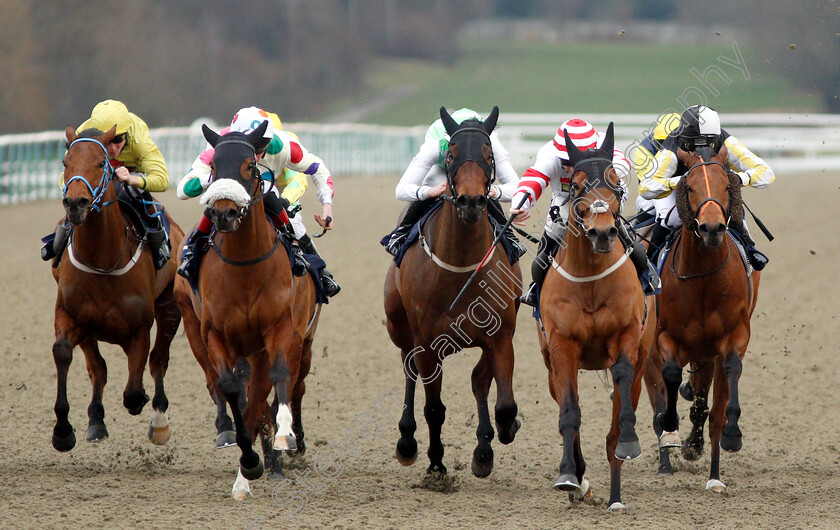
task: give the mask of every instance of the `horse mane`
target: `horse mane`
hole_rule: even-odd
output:
[[[733,172],[728,172],[729,184],[728,188],[729,194],[729,205],[727,213],[730,219],[730,224],[735,223],[742,223],[744,213],[744,209],[741,188],[742,184],[739,176]],[[674,192],[675,194],[677,212],[684,224],[694,222],[694,213],[691,208],[689,199],[688,186],[684,177],[679,182]]]
[[[78,134],[77,138],[96,138],[100,137],[106,133],[96,128],[89,128],[85,129]],[[64,146],[65,144],[65,149],[69,149],[71,143],[65,139]]]

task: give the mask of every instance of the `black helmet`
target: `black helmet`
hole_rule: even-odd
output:
[[[721,129],[719,116],[717,112],[705,106],[697,105],[688,108],[681,115],[680,133],[678,139],[678,147],[689,152],[694,151],[696,147],[711,147],[715,153],[721,148]]]

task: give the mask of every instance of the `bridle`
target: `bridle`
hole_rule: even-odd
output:
[[[247,146],[249,149],[255,161],[251,170],[251,189],[249,190],[243,185],[251,199],[248,203],[239,208],[235,222],[238,227],[242,219],[247,216],[251,208],[264,197],[262,189],[261,180],[258,174],[256,159],[256,152],[255,148],[249,141],[239,138],[231,138],[224,135],[215,147],[217,154],[219,146],[236,144]],[[223,177],[229,178],[244,185],[243,179],[239,178]],[[211,182],[216,181],[218,177],[215,173],[211,177]]]
[[[612,160],[604,157],[592,157],[578,162],[572,169],[572,176],[578,171],[583,171],[587,177],[585,184],[577,193],[570,194],[569,200],[571,201],[573,213],[572,218],[577,226],[585,230],[583,222],[584,217],[576,206],[587,200],[583,195],[593,190],[608,189],[611,195],[620,202],[620,191],[606,180],[606,171],[612,167]],[[589,210],[594,214],[609,212],[616,219],[616,214],[611,210],[608,203],[599,197],[589,205]]]
[[[492,145],[489,133],[482,128],[467,126],[457,130],[450,136],[450,149],[447,153],[445,168],[447,172],[447,183],[452,195],[441,195],[445,199],[455,203],[459,195],[456,190],[454,179],[457,172],[465,162],[471,161],[479,165],[487,178],[484,193],[485,199],[489,194],[490,189],[495,179],[495,161],[492,155],[489,164],[481,152],[481,147],[486,144]],[[451,146],[456,136],[466,132],[473,133],[463,141],[464,150],[459,148],[457,156],[451,159]],[[477,144],[475,135],[479,136],[482,141]]]
[[[71,183],[78,180],[85,184],[92,197],[90,209],[97,212],[106,206],[116,202],[116,198],[110,201],[100,204],[101,203],[105,193],[109,187],[114,176],[114,170],[109,161],[108,153],[104,144],[95,138],[78,138],[68,145],[68,153],[75,144],[82,142],[89,142],[94,143],[102,149],[105,155],[103,170],[99,183],[96,188],[92,187],[87,178],[81,175],[75,175],[66,181],[62,193],[66,199],[68,189]]]
[[[711,161],[703,161],[692,166],[685,173],[685,179],[695,169],[699,167],[703,168],[705,186],[708,197],[700,203],[693,213],[693,230],[698,237],[701,237],[699,233],[699,227],[698,218],[705,207],[711,203],[717,205],[720,209],[726,221],[724,226],[727,230],[732,215],[722,206],[721,202],[711,196],[711,192],[708,173],[705,166],[712,165],[719,165],[723,170],[726,175],[726,167],[721,163],[713,160]]]

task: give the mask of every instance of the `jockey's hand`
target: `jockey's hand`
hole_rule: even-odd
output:
[[[323,228],[326,230],[331,230],[334,224],[333,221],[333,215],[332,204],[328,203],[322,205],[322,213],[320,216],[316,214],[314,217],[315,221]],[[330,220],[329,224],[325,221],[329,218]]]
[[[144,187],[145,181],[141,173],[131,173],[127,167],[123,166],[115,167],[115,175],[117,179],[133,187],[143,189]]]
[[[427,197],[430,198],[437,198],[441,196],[445,192],[447,188],[447,183],[444,182],[436,186],[430,187],[428,188]]]
[[[524,226],[526,220],[530,218],[530,214],[528,210],[523,209],[510,208],[510,214],[513,218],[513,223],[520,226]]]
[[[489,191],[488,194],[489,198],[490,198],[494,199],[498,197],[499,193],[497,191],[497,186],[493,185],[494,186],[491,186]]]

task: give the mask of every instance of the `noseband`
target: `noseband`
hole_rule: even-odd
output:
[[[574,221],[579,227],[583,229],[583,217],[577,209],[577,205],[585,200],[584,194],[596,189],[608,189],[613,196],[620,202],[620,191],[606,180],[606,172],[612,165],[612,160],[602,157],[593,157],[578,162],[572,169],[572,175],[578,171],[583,171],[587,177],[584,187],[575,194],[570,196],[574,213],[573,217]],[[600,198],[589,204],[589,210],[594,214],[610,212],[615,218],[615,216],[609,208],[609,204]]]
[[[447,153],[447,162],[446,167],[448,184],[453,196],[442,195],[444,199],[454,202],[459,196],[455,187],[454,178],[457,172],[465,162],[471,161],[480,166],[487,178],[484,194],[486,198],[489,194],[490,189],[495,179],[495,160],[491,157],[490,164],[486,161],[481,151],[481,147],[486,144],[492,145],[489,133],[479,127],[465,127],[457,130],[450,136],[450,149],[455,137],[463,133],[471,133],[463,143],[464,149],[459,149],[458,155],[450,162]],[[478,135],[480,142],[475,142]]]
[[[98,140],[94,138],[76,138],[68,147],[68,152],[76,144],[82,142],[89,142],[97,144],[103,151],[105,155],[105,159],[102,176],[97,187],[93,188],[85,177],[81,175],[75,175],[65,182],[63,190],[63,197],[66,197],[69,186],[72,182],[78,180],[85,184],[89,191],[92,197],[91,210],[95,211],[99,211],[106,206],[116,201],[116,199],[100,204],[104,195],[111,183],[114,174],[114,170],[109,161],[109,157],[106,147]]]
[[[246,140],[239,138],[234,138],[222,137],[215,147],[216,153],[218,153],[218,148],[224,145],[233,144],[243,145],[248,147],[255,161],[252,171],[251,178],[252,185],[250,191],[243,185],[251,199],[248,203],[238,209],[237,222],[248,215],[249,211],[257,202],[263,198],[260,180],[258,173],[256,161],[256,152],[254,146]],[[241,178],[237,173],[237,178],[231,177],[223,177],[244,184],[244,182],[240,182]],[[211,182],[215,181],[220,178],[217,173],[211,180]]]

